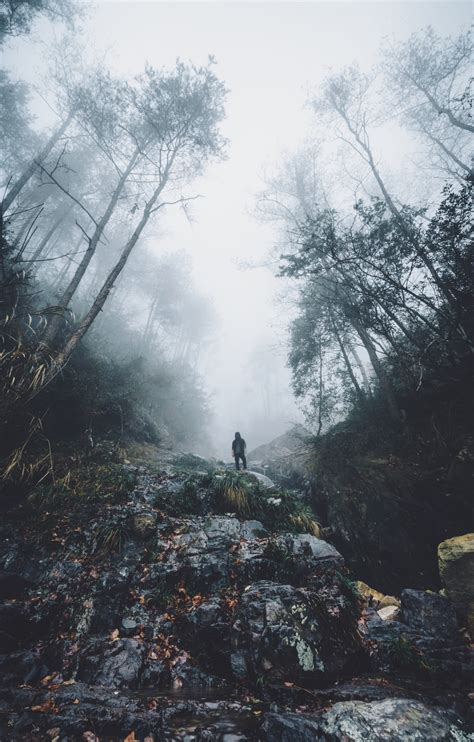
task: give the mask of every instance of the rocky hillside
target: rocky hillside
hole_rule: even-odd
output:
[[[70,742],[197,740],[206,742],[338,740],[470,740],[468,680],[472,672],[472,655],[464,628],[469,605],[458,600],[466,574],[456,566],[460,549],[467,560],[473,543],[443,548],[443,570],[453,602],[444,595],[407,589],[398,596],[385,596],[358,582],[333,544],[323,539],[303,493],[264,486],[251,474],[235,474],[197,456],[172,454],[151,447],[122,452],[121,461],[107,447],[90,457],[65,456],[53,482],[3,500],[0,590],[4,601],[0,609],[1,739]]]

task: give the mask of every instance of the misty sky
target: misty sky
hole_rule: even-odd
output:
[[[306,2],[233,2],[109,2],[96,3],[82,25],[81,37],[118,73],[131,76],[141,71],[146,61],[156,67],[173,65],[177,57],[205,64],[210,53],[218,62],[217,72],[230,89],[223,131],[230,141],[227,160],[211,168],[195,188],[206,197],[192,205],[193,224],[180,213],[168,219],[161,237],[153,241],[154,249],[166,251],[184,248],[192,253],[196,279],[201,290],[212,297],[220,320],[217,337],[202,360],[217,411],[213,432],[219,455],[228,457],[233,432],[240,429],[251,448],[280,433],[299,417],[288,392],[288,377],[282,345],[286,308],[273,300],[280,284],[269,269],[240,270],[238,261],[264,262],[275,240],[275,231],[255,218],[255,194],[262,189],[265,172],[275,169],[285,152],[291,152],[311,129],[311,115],[304,107],[305,100],[329,68],[338,68],[357,59],[363,67],[371,65],[384,36],[401,39],[430,24],[440,33],[457,33],[471,23],[471,4],[456,2]],[[17,71],[19,78],[35,81],[44,73],[43,46],[28,39],[11,42],[5,53],[5,65]],[[261,385],[249,382],[249,363],[267,365],[273,375],[272,410],[265,409]],[[47,23],[38,22],[32,39],[48,38]],[[396,162],[397,150],[392,148],[391,157]],[[38,112],[44,116],[44,106],[38,105]]]

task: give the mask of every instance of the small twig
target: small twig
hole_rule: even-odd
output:
[[[87,250],[81,250],[79,251],[71,252],[56,256],[48,258],[28,259],[20,261],[24,263],[35,262],[33,263],[42,262],[46,262],[53,261],[64,258],[74,256],[79,254],[83,254]]]
[[[39,161],[35,160],[35,164],[39,167],[41,171],[47,175],[56,186],[72,200],[86,213],[96,226],[99,226],[96,220],[88,210],[77,198],[61,185],[58,181]]]

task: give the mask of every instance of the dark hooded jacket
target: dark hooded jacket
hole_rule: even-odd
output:
[[[236,432],[234,440],[232,444],[232,449],[234,456],[241,455],[245,455],[246,444],[245,440],[241,437],[240,433]]]

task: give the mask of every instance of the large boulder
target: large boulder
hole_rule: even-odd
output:
[[[337,568],[344,567],[344,559],[337,549],[326,541],[313,535],[304,533],[305,534],[284,534],[277,537],[276,541],[287,549],[291,555],[303,558],[308,558],[317,562],[319,566],[331,566]]]
[[[144,644],[138,640],[129,638],[117,639],[104,643],[103,640],[94,640],[85,649],[81,657],[78,677],[95,685],[113,688],[137,688],[144,665],[146,652]]]
[[[357,638],[355,619],[348,604],[341,600],[340,604],[328,602],[315,590],[295,587],[270,581],[260,581],[252,584],[243,592],[232,628],[231,641],[232,646],[231,665],[234,673],[239,679],[263,677],[271,681],[313,679],[341,672],[360,653],[360,645]]]
[[[322,734],[320,739],[335,742],[359,742],[366,740],[372,742],[390,742],[394,740],[398,742],[440,742],[444,740],[454,742],[468,742],[472,737],[462,731],[461,722],[453,712],[443,709],[430,707],[421,702],[409,699],[392,698],[374,702],[352,701],[336,703],[324,716],[321,723]]]
[[[402,621],[411,628],[421,633],[448,639],[457,636],[458,626],[455,613],[451,602],[444,596],[434,593],[410,589],[402,590],[401,597]]]
[[[474,635],[474,533],[468,533],[444,541],[438,545],[438,563],[441,580],[447,594],[454,606],[461,624],[467,626],[472,638]]]

